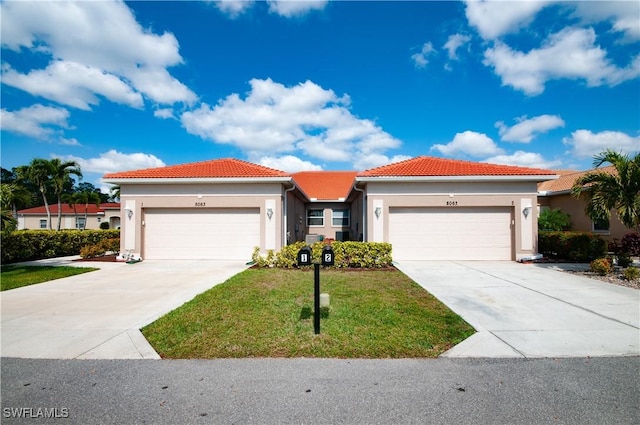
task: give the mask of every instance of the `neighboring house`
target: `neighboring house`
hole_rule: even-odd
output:
[[[540,213],[546,209],[560,209],[561,211],[570,215],[571,225],[571,230],[597,233],[607,240],[620,239],[630,231],[622,224],[615,211],[611,211],[611,220],[602,222],[594,222],[585,212],[586,203],[588,198],[588,191],[586,191],[581,199],[575,198],[571,193],[571,189],[578,178],[590,172],[599,171],[607,173],[616,173],[615,166],[606,166],[594,170],[565,172],[559,172],[560,176],[557,180],[541,182],[538,186],[538,200]]]
[[[277,250],[294,241],[315,240],[317,235],[339,240],[360,240],[392,243],[394,260],[440,259],[463,260],[518,260],[537,253],[537,183],[558,177],[550,170],[488,164],[429,157],[418,157],[409,160],[361,172],[338,172],[330,171],[287,173],[236,159],[223,159],[150,169],[113,173],[103,176],[106,182],[119,185],[122,208],[121,249],[148,259],[229,259],[248,260],[256,246],[262,251]]]
[[[75,210],[67,204],[62,204],[62,216],[61,229],[92,229],[96,230],[100,229],[101,223],[108,222],[110,229],[118,229],[120,226],[120,214],[121,207],[119,203],[101,203],[99,207],[94,204],[88,204],[87,215],[87,219],[85,224],[85,205],[76,205]],[[46,208],[43,206],[31,208],[17,211],[18,229],[20,230],[29,229],[33,230],[38,229],[48,229]],[[49,206],[51,216],[51,220],[53,229],[57,228],[58,216],[58,204],[53,204]]]

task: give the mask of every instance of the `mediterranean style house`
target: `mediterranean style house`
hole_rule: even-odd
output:
[[[620,240],[625,234],[631,232],[622,223],[615,211],[612,211],[610,220],[603,222],[594,222],[585,212],[586,202],[586,198],[577,199],[571,194],[571,190],[577,179],[590,172],[617,173],[614,166],[599,167],[597,170],[558,172],[559,178],[556,180],[541,182],[538,186],[538,199],[540,212],[546,209],[559,209],[563,212],[569,214],[571,222],[571,230],[594,233],[599,235],[604,239],[610,241],[615,239]]]
[[[551,170],[489,164],[422,156],[364,171],[325,171],[288,173],[236,159],[221,159],[156,168],[105,174],[104,181],[121,186],[121,249],[144,259],[228,259],[249,260],[256,246],[263,252],[275,250],[295,241],[314,241],[324,238],[392,243],[393,256],[396,261],[428,259],[471,260],[519,260],[537,254],[537,184],[558,177]]]
[[[84,205],[77,205],[75,209],[67,204],[62,204],[62,218],[61,229],[91,229],[96,230],[100,229],[101,224],[105,222],[109,224],[109,229],[118,229],[120,226],[120,219],[121,207],[119,203],[102,203],[98,206],[94,204],[87,205],[87,217],[85,222],[85,209]],[[31,208],[17,211],[18,230],[32,229],[48,229],[46,208],[43,206]],[[49,206],[51,216],[53,229],[57,227],[58,204],[53,204]]]

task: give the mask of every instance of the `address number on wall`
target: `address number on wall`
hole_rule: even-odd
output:
[[[446,204],[448,206],[457,206],[458,204],[458,202],[456,201],[447,201]]]
[[[206,205],[206,203],[204,202],[195,202],[195,207],[205,207]]]

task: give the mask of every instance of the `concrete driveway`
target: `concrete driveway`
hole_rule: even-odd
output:
[[[78,358],[87,359],[123,359],[160,358],[142,335],[139,329],[210,288],[247,268],[244,262],[216,261],[144,261],[136,264],[114,263],[70,263],[67,259],[44,261],[49,264],[100,267],[101,270],[0,293],[1,310],[1,357],[68,359]]]
[[[509,262],[431,262],[400,262],[397,267],[461,316],[479,332],[444,354],[450,357],[564,357],[640,355],[640,291],[550,269],[544,265]]]

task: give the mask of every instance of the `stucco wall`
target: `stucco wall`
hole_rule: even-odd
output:
[[[405,183],[391,182],[367,182],[367,234],[370,241],[389,241],[389,209],[396,207],[447,207],[452,209],[474,207],[508,207],[512,209],[512,234],[513,246],[512,259],[516,260],[529,255],[537,253],[537,218],[535,212],[537,201],[537,182],[481,182],[475,183],[465,182],[411,182]],[[531,212],[526,218],[522,212],[527,205],[533,208]],[[381,207],[381,214],[379,218],[375,216],[376,207]]]
[[[144,224],[145,211],[156,208],[180,208],[204,210],[226,208],[257,208],[260,212],[261,227],[260,244],[261,250],[273,249],[278,250],[282,247],[283,237],[283,214],[282,210],[283,188],[280,183],[231,183],[209,184],[152,184],[146,185],[121,183],[121,249],[125,251],[129,250],[139,255],[144,252],[143,228]],[[270,220],[267,215],[267,208],[273,208],[273,215]],[[131,209],[133,213],[130,219],[127,214],[127,209]]]
[[[585,214],[585,201],[577,199],[570,194],[557,195],[545,197],[540,197],[540,206],[547,206],[551,209],[560,209],[561,211],[570,215],[571,225],[571,230],[596,233],[602,236],[606,240],[621,239],[627,233],[631,231],[624,226],[618,217],[615,211],[611,211],[610,227],[608,232],[604,231],[593,232],[593,221]]]

